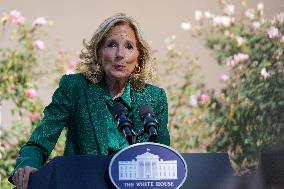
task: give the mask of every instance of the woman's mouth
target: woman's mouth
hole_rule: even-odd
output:
[[[123,71],[126,66],[117,64],[115,65],[114,66],[115,70],[119,71]]]

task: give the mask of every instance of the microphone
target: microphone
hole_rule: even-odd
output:
[[[116,103],[110,110],[112,114],[117,122],[117,127],[119,131],[123,133],[126,139],[130,145],[133,144],[132,137],[132,123],[130,119],[128,117],[128,111],[126,107],[121,103]]]
[[[141,107],[139,111],[141,120],[142,120],[144,127],[144,132],[148,133],[149,135],[149,141],[152,142],[156,139],[158,134],[157,133],[158,127],[159,129],[159,124],[156,118],[155,117],[154,113],[152,111],[151,107],[147,105],[145,105]]]

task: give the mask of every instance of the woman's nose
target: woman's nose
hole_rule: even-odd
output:
[[[123,48],[119,47],[118,49],[117,47],[116,56],[117,57],[115,57],[117,61],[119,61],[123,59],[124,59],[125,55],[125,52]]]

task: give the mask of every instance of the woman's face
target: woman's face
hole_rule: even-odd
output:
[[[113,27],[107,35],[100,49],[100,55],[103,69],[105,73],[107,79],[111,79],[118,80],[127,79],[134,70],[137,65],[138,67],[138,57],[139,53],[136,39],[135,34],[132,28],[126,24],[121,24]]]

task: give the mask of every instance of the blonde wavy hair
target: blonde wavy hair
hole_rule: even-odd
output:
[[[137,22],[132,18],[123,13],[119,13],[106,19],[98,28],[88,43],[86,40],[83,40],[83,45],[84,47],[81,52],[79,57],[80,61],[77,67],[77,72],[81,73],[89,80],[94,83],[98,83],[103,79],[105,74],[102,66],[100,60],[100,55],[99,51],[104,42],[107,35],[112,28],[118,25],[126,24],[130,26],[133,30],[135,34],[139,53],[138,60],[138,66],[130,76],[130,81],[133,86],[136,90],[142,90],[146,82],[151,82],[153,77],[153,70],[151,55],[151,50],[148,44],[144,38],[143,34]]]

